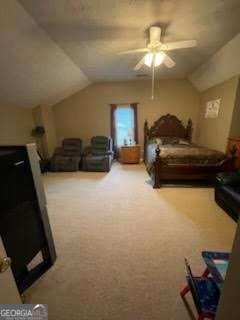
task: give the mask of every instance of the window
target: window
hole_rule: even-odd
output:
[[[126,143],[131,144],[138,143],[137,126],[137,104],[132,104],[128,105],[111,105],[111,132],[115,147],[117,149]]]
[[[126,143],[131,145],[134,141],[134,112],[132,108],[128,106],[118,106],[115,112],[115,118],[116,138],[116,147],[120,147]]]

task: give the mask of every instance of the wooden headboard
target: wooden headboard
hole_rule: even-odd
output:
[[[186,127],[183,124],[175,115],[167,114],[163,116],[161,116],[149,129],[147,120],[145,121],[144,128],[144,150],[145,152],[146,145],[149,139],[150,139],[163,136],[170,137],[176,137],[180,138],[185,139],[190,142],[191,142],[192,136],[192,122],[190,118],[188,121]]]

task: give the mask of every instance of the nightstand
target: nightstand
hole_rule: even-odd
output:
[[[140,145],[130,145],[126,146],[122,146],[120,150],[120,162],[124,164],[124,163],[129,164],[138,164],[140,161],[140,152],[141,150]]]

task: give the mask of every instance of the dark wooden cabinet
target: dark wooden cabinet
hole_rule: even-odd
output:
[[[0,234],[7,254],[12,260],[11,266],[16,283],[21,294],[27,288],[54,263],[56,256],[53,240],[47,214],[46,203],[44,192],[41,180],[40,171],[36,152],[34,144],[29,146],[6,147],[8,146],[0,147]],[[30,263],[39,253],[41,257],[36,266],[31,268]]]
[[[240,169],[240,137],[229,137],[228,139],[227,154],[230,155],[231,155],[233,149],[236,149],[235,156],[236,154],[235,169]]]

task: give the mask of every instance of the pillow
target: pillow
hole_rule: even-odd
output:
[[[168,144],[178,144],[179,142],[179,138],[177,137],[171,137],[165,136],[167,137],[161,137],[162,143],[163,145]]]
[[[184,145],[190,145],[190,142],[185,139],[179,139],[179,144]]]
[[[156,142],[158,145],[162,145],[163,143],[162,139],[160,138],[156,138]]]
[[[152,138],[147,141],[148,144],[154,144],[152,143],[157,144],[161,144],[159,145],[163,144],[161,138],[155,137],[157,138]]]

